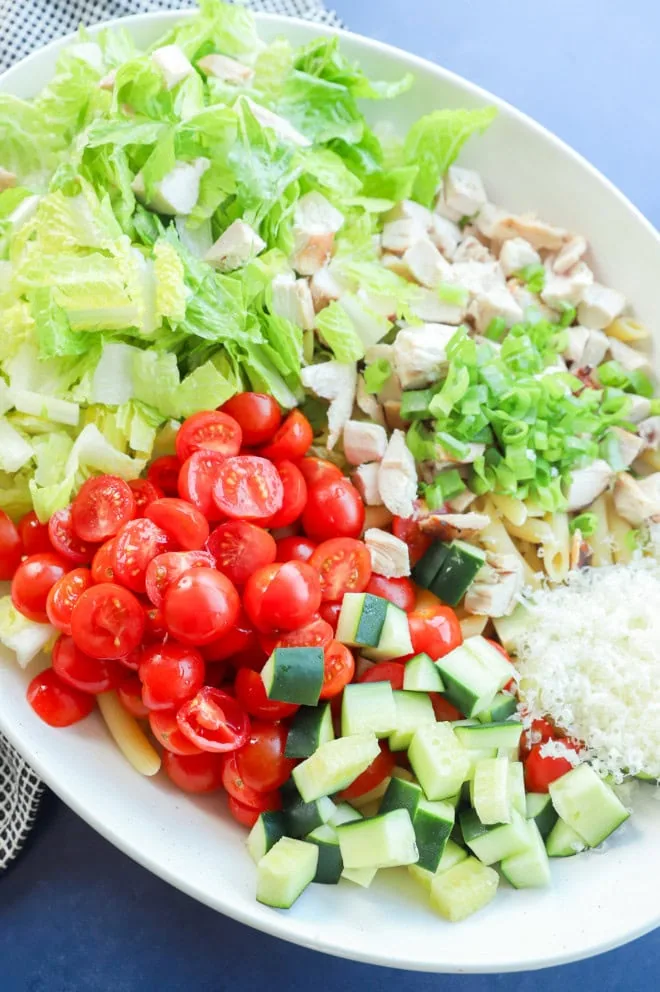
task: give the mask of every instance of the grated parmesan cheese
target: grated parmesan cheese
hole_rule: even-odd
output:
[[[515,646],[519,676],[519,694],[527,722],[547,715],[569,735],[586,743],[583,760],[590,760],[597,771],[620,782],[626,774],[644,773],[660,779],[660,563],[646,559],[634,563],[573,572],[565,585],[539,591],[527,602],[528,621],[517,634]]]

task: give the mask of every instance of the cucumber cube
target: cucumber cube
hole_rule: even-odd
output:
[[[480,723],[470,726],[458,726],[454,728],[457,737],[463,746],[469,749],[476,748],[513,749],[519,746],[523,728],[522,723],[507,721],[484,723]]]
[[[549,794],[531,793],[527,793],[525,798],[526,806],[525,815],[527,819],[534,819],[543,838],[547,838],[551,831],[557,821],[557,814],[553,806]]]
[[[395,708],[395,718],[393,730],[389,738],[389,746],[391,751],[402,751],[408,748],[417,729],[422,726],[436,724],[435,716],[432,703],[427,693],[421,692],[413,692],[405,690],[395,690],[392,695]]]
[[[463,840],[482,863],[489,865],[519,853],[529,847],[529,836],[526,826],[527,822],[517,812],[513,811],[510,823],[490,826],[483,825],[474,810],[467,809],[462,812],[459,818]]]
[[[477,763],[475,767],[472,801],[481,822],[485,825],[507,823],[511,822],[511,807],[509,781],[509,761],[505,758],[487,758]]]
[[[460,601],[486,560],[485,552],[481,549],[460,540],[454,540],[449,547],[449,551],[438,573],[431,583],[430,588],[443,602],[455,607]]]
[[[328,822],[335,813],[335,805],[329,797],[324,796],[305,803],[292,779],[281,787],[280,792],[282,799],[285,824],[285,834],[294,838],[303,837],[318,827]]]
[[[317,828],[306,837],[307,841],[316,845],[319,850],[317,869],[313,881],[322,884],[337,884],[341,876],[343,864],[339,847],[339,842],[336,831],[328,825],[324,825]]]
[[[283,836],[260,860],[257,867],[257,901],[272,907],[289,909],[315,876],[318,862],[318,849],[316,845]]]
[[[414,824],[414,817],[423,795],[421,788],[416,784],[397,777],[392,777],[380,805],[379,814],[383,814],[395,809],[407,809]]]
[[[444,852],[446,844],[454,827],[455,817],[455,810],[450,804],[442,802],[433,802],[423,799],[419,802],[413,817],[413,824],[419,855],[418,865],[432,872],[437,870]]]
[[[380,868],[401,866],[417,862],[418,854],[412,822],[407,810],[397,809],[383,815],[357,822],[345,824],[337,828],[343,862],[347,869],[362,868]]]
[[[396,711],[392,688],[388,681],[369,683],[354,683],[346,686],[343,693],[341,715],[341,731],[343,736],[365,733],[375,733],[377,737],[386,737],[396,728]]]
[[[315,706],[319,699],[324,677],[324,655],[322,647],[297,647],[295,648],[276,648],[261,672],[261,676],[268,698],[274,700]]]
[[[288,734],[285,749],[285,756],[292,758],[307,758],[320,746],[330,740],[334,739],[334,732],[329,702],[317,707],[301,706],[292,721]]]
[[[337,640],[344,644],[357,647],[370,646],[376,646],[379,641],[387,613],[388,601],[383,598],[364,593],[346,593],[343,599],[337,627]]]
[[[505,692],[500,692],[495,696],[490,708],[477,714],[477,719],[483,723],[496,723],[505,721],[517,711],[517,701],[515,697]]]
[[[388,603],[385,619],[377,646],[364,648],[363,652],[366,657],[375,661],[382,661],[412,654],[412,647],[407,614],[392,603]]]
[[[431,906],[445,919],[452,922],[459,922],[488,905],[496,895],[499,882],[499,877],[496,871],[482,864],[474,858],[469,857],[447,871],[434,876],[431,886]]]
[[[568,857],[573,856],[586,850],[587,846],[577,832],[560,818],[558,818],[549,833],[546,840],[546,850],[549,857]]]
[[[415,775],[429,800],[441,800],[457,794],[470,769],[470,759],[467,752],[460,744],[450,726],[444,722],[421,727],[416,732],[408,750],[408,756]]]
[[[524,767],[521,761],[510,761],[508,772],[509,778],[508,785],[510,807],[527,819],[527,807],[524,776]]]
[[[491,706],[496,695],[511,678],[512,668],[500,652],[479,635],[467,639],[462,645],[442,658],[436,663],[445,684],[445,695],[466,717],[473,717]]]
[[[377,869],[373,868],[344,868],[342,872],[342,877],[364,888],[368,888],[371,884],[374,878],[377,873]]]
[[[293,769],[292,776],[303,800],[307,802],[339,792],[350,784],[373,762],[380,752],[377,738],[372,734],[360,734],[330,741],[320,746],[315,753]]]
[[[609,786],[601,779],[590,765],[580,764],[551,784],[549,790],[554,807],[562,820],[575,830],[588,846],[594,847],[601,843],[629,817],[629,813]]]
[[[500,866],[502,873],[509,883],[516,888],[535,888],[548,886],[551,881],[550,866],[543,839],[534,820],[526,820],[526,826],[529,837],[529,845],[527,850],[503,860]]]
[[[416,864],[409,865],[408,870],[412,877],[417,881],[430,893],[432,883],[434,876],[448,870],[468,857],[467,851],[452,840],[448,838],[446,845],[436,872],[429,871]]]
[[[286,824],[284,814],[278,811],[268,811],[260,814],[251,830],[247,840],[247,848],[253,860],[258,863],[261,859],[285,833]]]
[[[423,588],[429,588],[440,571],[446,560],[450,549],[450,545],[442,542],[434,542],[424,554],[417,564],[412,568],[412,577],[417,585]]]
[[[444,686],[439,671],[430,657],[425,652],[417,655],[405,664],[403,689],[407,691],[436,692],[443,692]]]

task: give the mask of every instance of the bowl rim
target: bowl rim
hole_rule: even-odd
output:
[[[197,901],[245,925],[286,941],[337,957],[377,966],[432,973],[487,974],[537,970],[583,960],[614,949],[648,933],[660,925],[660,904],[654,918],[601,943],[593,941],[581,950],[567,950],[538,957],[533,963],[518,963],[513,956],[507,962],[467,961],[459,968],[452,964],[446,966],[430,958],[413,962],[403,957],[391,956],[392,948],[378,956],[355,945],[347,947],[325,939],[319,930],[313,944],[293,931],[285,916],[278,913],[257,920],[248,912],[234,905],[220,890],[213,900],[150,854],[117,835],[77,793],[51,775],[51,770],[39,753],[29,753],[26,759],[37,774],[70,808],[102,836],[134,861]],[[254,11],[255,21],[281,28],[284,35],[290,25],[353,41],[385,56],[394,64],[405,61],[411,69],[419,68],[468,92],[476,101],[494,104],[500,112],[517,120],[572,159],[588,172],[590,180],[604,188],[632,213],[660,247],[660,233],[633,202],[609,179],[584,156],[525,112],[463,76],[427,59],[390,44],[345,29],[286,15]],[[170,25],[195,14],[195,7],[181,10],[157,10],[113,18],[85,26],[92,38],[101,30],[123,28],[130,30],[137,25],[160,24],[165,31]],[[33,51],[0,74],[0,92],[11,92],[12,77],[16,71],[39,63],[45,54],[56,53],[77,40],[78,31],[54,39]],[[0,709],[0,730],[20,753],[30,752],[29,746],[13,728],[4,726]]]

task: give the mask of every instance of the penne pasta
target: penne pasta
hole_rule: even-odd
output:
[[[533,518],[526,521],[523,525],[519,526],[509,523],[504,523],[507,530],[514,538],[534,544],[546,545],[554,542],[553,530],[547,519],[541,519]]]
[[[630,524],[618,515],[612,498],[610,494],[605,497],[608,526],[612,549],[613,561],[618,564],[627,564],[633,559],[633,549],[629,542]]]
[[[552,539],[548,542],[542,542],[543,556],[543,563],[545,571],[551,581],[557,583],[565,580],[568,574],[570,566],[570,539],[568,517],[566,513],[557,512],[552,514],[548,514],[545,519],[550,529]]]
[[[134,717],[124,709],[115,691],[108,691],[97,696],[99,708],[109,732],[128,761],[139,773],[148,776],[153,776],[159,771],[161,764],[161,759]]]
[[[613,563],[612,544],[608,524],[607,504],[604,496],[600,496],[589,508],[589,512],[594,514],[597,519],[597,525],[595,531],[587,541],[592,549],[592,564],[596,567],[604,567]]]
[[[538,587],[541,578],[540,574],[534,571],[520,553],[515,543],[501,520],[498,516],[494,505],[488,501],[485,501],[483,510],[490,518],[490,524],[479,533],[479,540],[482,547],[487,551],[494,554],[515,555],[519,557],[522,563],[524,576],[526,585]]]
[[[508,495],[500,495],[492,494],[491,499],[492,502],[502,516],[511,523],[517,526],[523,525],[527,519],[528,515],[528,510],[526,504],[521,500]]]
[[[605,334],[623,342],[634,342],[648,339],[650,336],[650,331],[645,325],[630,317],[623,316],[618,318],[605,328]]]

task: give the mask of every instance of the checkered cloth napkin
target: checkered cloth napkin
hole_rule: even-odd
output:
[[[0,0],[0,72],[55,38],[77,30],[80,24],[89,25],[116,17],[160,9],[173,10],[197,6],[194,0],[84,0]],[[0,733],[0,873],[16,857],[34,823],[44,786],[29,766]],[[247,0],[247,5],[255,10],[300,17],[323,25],[340,26],[341,22],[335,13],[326,9],[321,0]]]

